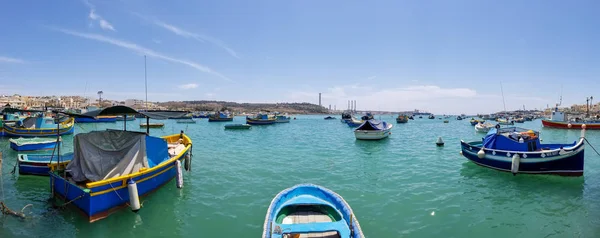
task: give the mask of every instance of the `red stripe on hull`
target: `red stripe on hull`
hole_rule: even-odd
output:
[[[571,122],[571,128],[568,127],[569,122],[555,122],[547,120],[542,120],[542,125],[545,127],[557,128],[566,129],[583,129],[580,127],[584,124],[586,125],[586,129],[596,129],[600,130],[600,123],[585,123]]]

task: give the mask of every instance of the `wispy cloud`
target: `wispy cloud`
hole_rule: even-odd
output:
[[[177,86],[181,89],[193,89],[198,87],[198,84],[192,83],[188,83],[190,84],[185,84]]]
[[[150,22],[173,33],[182,37],[196,40],[200,42],[208,42],[221,48],[234,57],[239,59],[240,58],[235,50],[229,47],[221,40],[214,37],[189,31],[177,26],[169,24],[165,22],[158,20],[154,18],[150,18],[138,13],[134,12],[132,14],[140,18]]]
[[[212,74],[226,80],[230,81],[230,79],[219,73],[205,66],[195,62],[183,59],[175,58],[155,51],[138,45],[137,44],[124,41],[96,34],[83,33],[65,29],[60,29],[54,29],[69,35],[76,36],[82,38],[93,40],[113,45],[133,51],[137,53],[164,60],[185,65],[193,68],[200,71]]]
[[[0,63],[25,63],[25,61],[20,59],[8,57],[2,56],[0,56]]]
[[[98,14],[96,13],[95,6],[88,1],[87,0],[83,0],[84,4],[90,9],[90,12],[88,16],[89,18],[92,22],[97,21],[100,27],[105,30],[116,31],[112,24],[110,23]],[[90,27],[92,24],[93,23],[90,23]]]

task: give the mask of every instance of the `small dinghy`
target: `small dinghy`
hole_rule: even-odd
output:
[[[407,123],[409,119],[409,117],[405,115],[400,115],[396,118],[396,122],[399,123]]]
[[[146,127],[153,128],[160,128],[164,127],[164,123],[141,123],[140,126],[140,128],[148,128]]]
[[[369,120],[365,122],[354,131],[356,139],[365,140],[378,140],[386,138],[390,135],[391,128],[394,126],[391,124],[389,124],[383,121],[373,120]]]
[[[461,140],[461,154],[471,161],[478,165],[502,171],[510,172],[516,175],[517,173],[540,174],[551,174],[567,176],[582,176],[584,171],[584,150],[585,130],[582,130],[581,136],[578,141],[568,144],[540,144],[539,132],[515,127],[499,128],[499,124],[496,128],[491,129],[482,140],[473,142],[465,142]]]
[[[9,139],[10,144],[10,148],[16,151],[25,151],[46,150],[50,150],[56,147],[57,142],[56,138],[41,138],[35,137],[33,138],[21,138],[15,139],[13,138]]]
[[[252,126],[248,124],[229,124],[224,126],[225,129],[251,129]]]
[[[482,133],[486,133],[491,129],[495,127],[496,126],[491,123],[488,122],[484,123],[479,123],[474,127],[476,132]]]
[[[328,120],[333,120],[337,118],[330,116],[328,116],[323,119]]]
[[[49,176],[49,172],[53,169],[57,167],[58,163],[58,155],[46,154],[18,154],[18,162],[19,174],[26,175],[34,175]],[[73,157],[73,152],[61,155],[60,160],[60,166],[63,167],[67,165],[71,161]]]
[[[317,185],[309,184],[300,184],[282,191],[273,199],[267,211],[263,228],[263,238],[289,238],[312,237],[341,238],[364,238],[360,225],[348,203],[339,195],[328,189]]]

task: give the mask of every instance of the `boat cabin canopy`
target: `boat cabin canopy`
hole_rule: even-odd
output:
[[[161,138],[149,136],[144,133],[127,131],[114,130],[94,131],[87,133],[81,133],[74,136],[74,151],[73,160],[67,165],[67,169],[74,181],[79,182],[89,181],[93,182],[135,173],[139,171],[143,168],[151,168],[169,159],[169,155],[167,142]]]
[[[507,127],[505,128],[492,128],[483,139],[483,146],[487,149],[509,150],[512,151],[536,151],[542,148],[539,138],[539,132],[531,130],[515,127]]]
[[[386,122],[385,121],[373,120],[368,120],[363,123],[363,124],[359,126],[356,130],[384,130],[388,127]]]

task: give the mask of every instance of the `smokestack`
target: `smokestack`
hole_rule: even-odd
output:
[[[319,93],[319,106],[323,106],[321,104],[321,93]]]
[[[329,106],[329,111],[331,111],[331,103]]]
[[[348,108],[346,109],[350,110],[351,108],[350,104],[350,100],[348,100]]]

